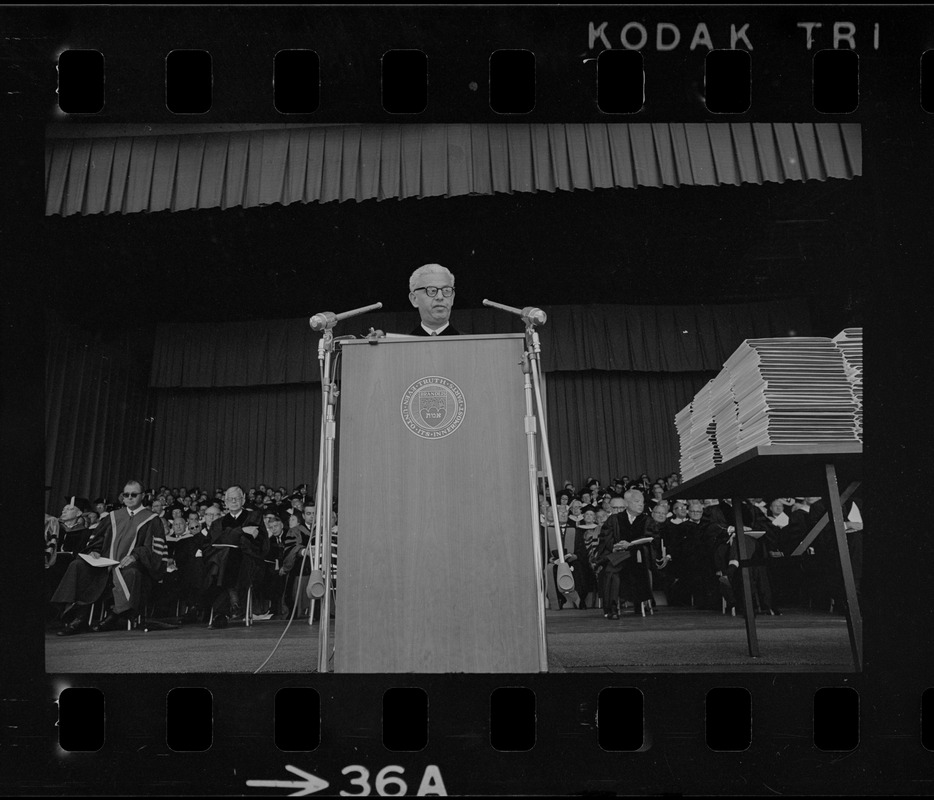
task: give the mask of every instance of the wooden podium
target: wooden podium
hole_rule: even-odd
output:
[[[524,673],[544,671],[543,609],[535,567],[531,512],[524,378],[520,364],[524,348],[523,334],[343,341],[338,429],[339,469],[338,479],[339,531],[334,671],[342,673]]]

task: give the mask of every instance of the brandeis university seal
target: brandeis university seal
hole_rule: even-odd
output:
[[[439,439],[451,435],[463,422],[466,410],[466,405],[463,391],[452,380],[439,376],[426,376],[415,381],[405,390],[401,404],[401,413],[403,421],[411,432],[425,439]]]

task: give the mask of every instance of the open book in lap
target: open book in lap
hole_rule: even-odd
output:
[[[653,537],[649,536],[650,537],[643,537],[629,542],[629,547],[639,546],[653,542]]]
[[[96,558],[87,554],[79,554],[79,557],[92,566],[97,567],[106,567],[118,565],[120,562],[116,560],[104,557],[98,557]]]

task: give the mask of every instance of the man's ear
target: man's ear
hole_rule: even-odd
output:
[[[417,308],[418,306],[416,299],[416,296],[414,292],[410,292],[409,294],[409,298],[410,302],[413,307]]]

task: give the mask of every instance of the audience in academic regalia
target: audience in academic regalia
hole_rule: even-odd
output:
[[[573,571],[574,591],[567,598],[558,591],[558,607],[602,610],[607,619],[619,619],[620,610],[631,607],[636,613],[654,611],[659,596],[670,606],[713,612],[744,613],[738,536],[744,536],[754,612],[777,615],[782,607],[844,614],[846,600],[834,529],[831,523],[804,548],[804,556],[792,558],[793,552],[827,510],[821,498],[749,498],[740,507],[745,532],[737,532],[732,502],[726,499],[666,500],[662,495],[680,488],[677,472],[652,481],[645,471],[632,481],[626,473],[602,486],[600,480],[589,475],[578,493],[570,480],[556,493],[558,508],[552,513],[549,491],[539,495],[543,519],[557,520],[566,561]],[[67,497],[59,516],[46,515],[45,538],[46,579],[56,615],[65,607],[66,636],[88,629],[86,609],[91,595],[104,600],[104,623],[94,630],[113,630],[148,602],[149,609],[186,623],[210,623],[215,630],[244,617],[247,597],[251,595],[253,619],[282,619],[291,613],[297,592],[304,593],[297,579],[310,573],[317,521],[313,495],[308,495],[308,484],[299,484],[290,494],[285,487],[261,484],[244,492],[240,487],[203,491],[198,487],[160,487],[133,508],[146,511],[146,535],[135,544],[138,565],[130,603],[123,592],[108,614],[115,581],[89,567],[73,567],[90,573],[62,582],[77,554],[108,545],[113,508],[102,495],[92,503],[81,497]],[[848,550],[858,594],[862,573],[862,515],[859,497],[843,503]],[[554,576],[558,543],[551,536],[545,544],[544,561]],[[332,527],[332,581],[336,580],[336,519]],[[645,545],[632,545],[639,538],[652,539]]]

